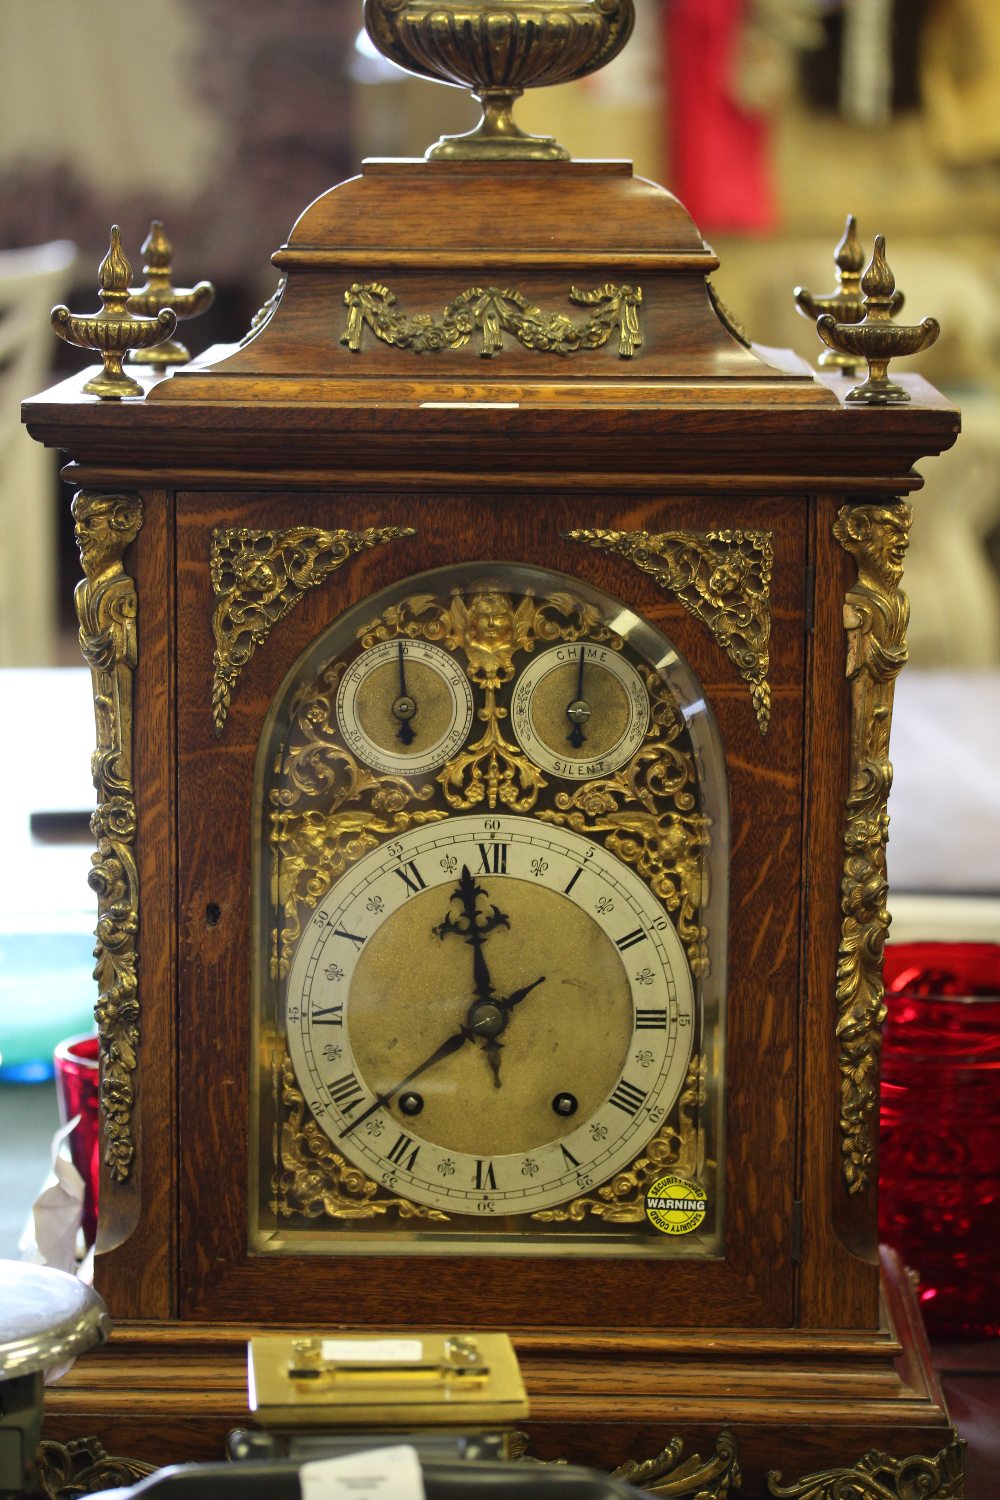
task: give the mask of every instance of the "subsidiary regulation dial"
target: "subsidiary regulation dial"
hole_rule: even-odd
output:
[[[449,653],[427,641],[395,639],[375,644],[356,657],[340,680],[336,702],[337,720],[346,746],[364,763],[384,773],[422,774],[438,768],[456,752],[466,739],[473,719],[472,689],[463,670]]]
[[[587,780],[614,772],[631,758],[643,741],[650,721],[649,695],[636,669],[609,645],[577,640],[549,648],[534,659],[519,677],[512,700],[511,725],[523,750],[535,763],[554,774],[570,780]]]

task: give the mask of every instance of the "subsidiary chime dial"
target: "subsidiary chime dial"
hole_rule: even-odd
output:
[[[342,678],[337,697],[337,716],[346,745],[363,761],[380,771],[417,774],[439,768],[465,740],[472,721],[473,708],[471,686],[460,665],[443,649],[426,641],[394,640],[376,644],[356,658]]]
[[[636,669],[609,645],[584,640],[552,647],[535,658],[521,674],[513,697],[512,724],[522,749],[538,764],[554,774],[573,780],[589,779],[617,770],[631,758],[642,743],[649,723],[648,693]]]

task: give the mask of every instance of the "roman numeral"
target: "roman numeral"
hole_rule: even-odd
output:
[[[582,866],[577,868],[567,884],[564,888],[563,894],[569,894],[577,881],[583,872]]]
[[[629,948],[643,941],[647,938],[646,932],[640,927],[621,937],[616,940],[616,946],[620,952],[624,952]]]
[[[475,1187],[480,1190],[487,1189],[496,1189],[497,1185],[493,1163],[477,1159],[475,1175]]]
[[[631,1116],[635,1115],[648,1094],[622,1078],[610,1097],[608,1102]]]
[[[667,1016],[665,1010],[636,1008],[636,1029],[667,1029]]]
[[[342,929],[334,929],[334,935],[350,941],[359,949],[362,947],[365,941],[365,936],[355,934]]]
[[[343,1026],[343,1003],[326,1007],[315,1007],[311,1013],[311,1020],[313,1025]]]
[[[413,1146],[413,1140],[406,1133],[401,1133],[388,1154],[388,1159],[403,1167],[407,1171],[413,1172],[415,1162],[419,1153],[419,1146]],[[408,1156],[406,1154],[411,1145],[413,1147]]]
[[[354,1073],[348,1073],[328,1084],[330,1095],[343,1114],[348,1114],[362,1102],[364,1096],[362,1087]]]
[[[403,882],[409,893],[415,894],[427,887],[414,861],[410,861],[409,863],[396,868],[395,873]]]
[[[507,843],[495,842],[489,845],[478,844],[481,860],[481,864],[479,873],[506,874],[507,868]]]
[[[577,1169],[580,1165],[578,1160],[561,1142],[560,1147],[566,1164]]]

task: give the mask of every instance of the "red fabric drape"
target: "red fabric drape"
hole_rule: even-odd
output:
[[[735,101],[733,81],[738,64],[739,39],[747,0],[667,0],[664,12],[665,63],[668,158],[673,164],[667,183],[703,232],[766,232],[774,227],[775,209],[769,157],[769,123],[763,116],[749,114]]]

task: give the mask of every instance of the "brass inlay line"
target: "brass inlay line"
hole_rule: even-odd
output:
[[[361,352],[365,328],[385,344],[419,354],[462,349],[477,335],[479,357],[490,358],[503,351],[505,333],[526,349],[569,356],[602,348],[617,331],[617,351],[620,358],[632,358],[643,341],[639,326],[638,309],[643,299],[640,286],[607,283],[590,291],[571,286],[568,300],[594,310],[584,322],[575,324],[563,313],[545,313],[514,288],[472,286],[455,297],[444,309],[440,323],[429,313],[407,316],[397,311],[395,294],[383,283],[355,283],[343,293],[348,310],[346,330],[339,341],[354,353]]]
[[[888,830],[887,802],[893,774],[888,752],[895,678],[907,660],[908,601],[900,586],[912,512],[907,504],[842,506],[833,527],[835,538],[856,562],[858,578],[845,597],[844,622],[847,638],[846,673],[850,683],[850,759],[841,886],[842,919],[836,982],[838,1060],[841,1098],[840,1123],[843,1176],[850,1194],[861,1192],[870,1184],[876,1157],[881,1029],[885,1016],[882,962],[889,923],[885,850]]]
[[[96,1009],[100,1056],[100,1102],[103,1121],[104,1157],[113,1181],[127,1181],[135,1154],[132,1119],[140,1014],[136,967],[139,914],[138,875],[134,852],[136,813],[133,780],[133,676],[138,654],[136,589],[123,567],[122,556],[142,527],[142,509],[138,497],[79,491],[72,504],[76,537],[85,576],[75,590],[81,651],[91,669],[97,740],[91,766],[98,804],[90,822],[97,842],[88,881],[98,898],[94,976],[100,989]]]
[[[393,526],[329,531],[312,526],[258,531],[243,527],[216,528],[211,535],[211,583],[218,602],[212,615],[214,638],[212,708],[217,736],[222,733],[237,676],[275,626],[292,611],[308,588],[315,587],[355,553],[414,533],[413,528]]]
[[[652,576],[659,588],[670,593],[709,630],[749,686],[760,733],[766,735],[770,719],[769,644],[771,620],[769,594],[773,557],[772,534],[768,531],[730,529],[700,533],[678,531],[661,533],[581,529],[566,533],[568,539],[621,555]]]

